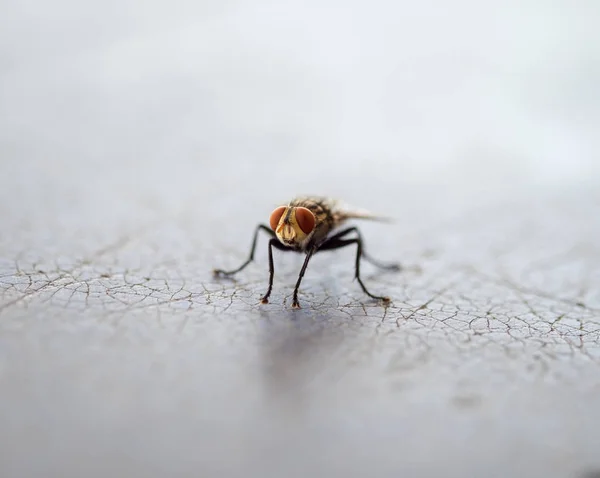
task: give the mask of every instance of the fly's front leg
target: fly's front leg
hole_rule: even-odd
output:
[[[249,257],[241,266],[234,270],[229,271],[225,271],[220,269],[213,270],[213,275],[218,276],[222,275],[225,276],[230,276],[244,269],[249,263],[253,261],[257,242],[258,234],[260,230],[267,232],[270,236],[275,237],[274,231],[265,225],[259,224],[255,230],[250,253]]]
[[[357,249],[355,263],[355,277],[359,283],[363,291],[371,298],[381,300],[387,303],[390,301],[389,297],[383,296],[377,296],[369,292],[360,277],[360,259],[363,254],[362,249],[362,242],[361,238],[347,239],[340,239],[334,236],[331,238],[324,242],[319,248],[319,250],[330,250],[342,248],[353,244],[357,244]]]
[[[271,293],[273,284],[274,274],[274,265],[272,248],[275,247],[279,249],[285,249],[281,245],[277,238],[273,238],[269,241],[268,248],[269,272],[269,282],[268,289],[264,296],[260,299],[262,304],[268,304],[268,299]]]
[[[295,308],[300,308],[298,297],[298,293],[300,285],[310,259],[314,253],[316,249],[310,249],[307,253],[306,257],[300,272],[293,294],[293,298],[292,307]]]

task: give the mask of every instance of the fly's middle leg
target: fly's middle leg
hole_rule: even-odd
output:
[[[301,282],[307,267],[309,261],[315,251],[314,249],[310,249],[307,253],[305,260],[302,267],[296,284],[294,290],[293,295],[292,308],[300,308],[298,297],[298,293]]]

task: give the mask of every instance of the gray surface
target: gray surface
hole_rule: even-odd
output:
[[[594,2],[561,2],[541,8],[535,2],[459,3],[450,8],[443,2],[398,6],[392,3],[295,5],[177,2],[166,9],[150,2],[84,3],[64,2],[3,5],[0,17],[0,473],[1,477],[67,476],[304,476],[311,471],[320,476],[582,476],[600,468],[600,323],[599,122],[597,8]],[[211,268],[235,266],[245,258],[255,224],[267,221],[272,206],[302,192],[331,195],[397,219],[393,225],[366,223],[362,230],[373,256],[406,264],[401,274],[381,274],[365,265],[366,285],[394,299],[387,309],[367,300],[352,277],[352,250],[316,256],[304,279],[299,312],[289,308],[300,257],[277,254],[275,287],[270,305],[257,305],[267,280],[266,241],[261,242],[256,262],[233,281],[212,279]]]

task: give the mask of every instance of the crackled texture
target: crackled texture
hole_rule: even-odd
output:
[[[459,3],[439,17],[443,2],[408,7],[387,3],[322,6],[228,3],[227,8],[180,1],[172,10],[130,0],[114,16],[105,4],[81,6],[64,1],[31,9],[14,4],[0,20],[0,88],[0,471],[1,477],[206,476],[383,476],[593,477],[600,471],[600,200],[597,48],[600,44],[591,3],[541,9],[534,2]],[[255,262],[232,280],[213,278],[212,268],[234,268],[246,259],[256,223],[267,223],[273,207],[301,193],[327,194],[396,219],[392,224],[359,223],[369,252],[380,260],[402,262],[402,273],[380,272],[365,262],[362,277],[372,292],[391,296],[389,308],[367,299],[353,279],[354,249],[316,254],[300,289],[301,310],[291,310],[291,296],[303,257],[275,251],[275,284],[269,305],[258,304],[267,287],[267,238],[260,237]]]

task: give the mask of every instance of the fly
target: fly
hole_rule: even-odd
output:
[[[353,245],[357,246],[355,262],[355,277],[363,290],[369,297],[388,303],[389,297],[374,295],[367,290],[360,276],[360,262],[362,258],[380,268],[390,270],[401,270],[400,264],[383,264],[366,254],[361,233],[357,227],[351,226],[335,232],[336,229],[350,219],[364,219],[386,221],[386,218],[373,215],[366,211],[348,210],[335,200],[319,197],[297,197],[288,204],[277,207],[270,215],[270,227],[260,223],[255,230],[249,257],[239,268],[229,271],[217,269],[213,273],[218,276],[230,276],[242,270],[253,260],[259,231],[263,230],[271,237],[268,244],[269,274],[269,283],[267,291],[260,302],[267,304],[272,290],[274,274],[273,248],[285,251],[293,251],[306,254],[306,256],[294,289],[292,307],[299,308],[298,293],[301,282],[311,257],[317,252],[337,249]],[[347,238],[354,233],[355,237]]]

